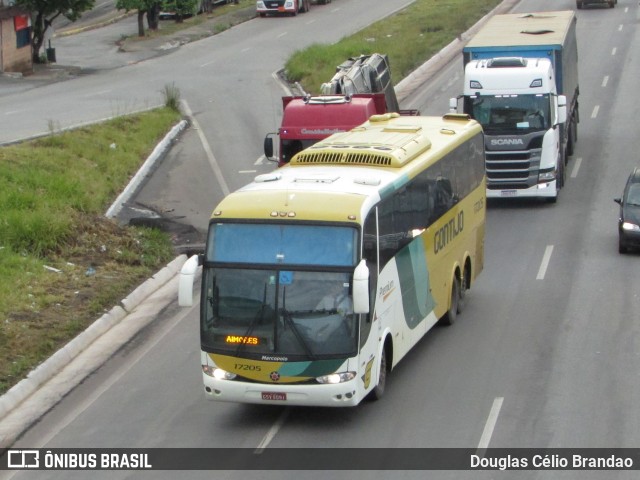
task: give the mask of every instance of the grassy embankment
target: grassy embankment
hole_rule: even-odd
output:
[[[322,83],[332,78],[336,67],[350,57],[356,57],[362,54],[383,53],[388,55],[391,68],[393,83],[397,83],[462,33],[466,31],[481,18],[499,4],[503,0],[417,0],[405,9],[389,18],[380,21],[332,45],[316,44],[297,52],[286,62],[285,69],[288,79],[293,82],[299,81],[307,93],[318,94]]]
[[[181,119],[178,112],[167,107],[153,111],[120,117],[105,123],[51,135],[34,141],[0,147],[0,394],[4,392],[26,375],[29,371],[115,305],[138,285],[174,257],[169,236],[156,230],[130,227],[122,228],[104,217],[105,212],[158,142]]]

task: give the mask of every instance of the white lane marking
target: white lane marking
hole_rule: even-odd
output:
[[[211,60],[213,61],[207,62],[205,63],[200,65],[200,68],[202,68],[210,65],[216,62],[214,61],[216,60]]]
[[[278,71],[276,71],[272,73],[272,77],[276,82],[277,85],[281,86],[281,88],[285,91],[287,96],[291,96],[294,94],[293,93],[284,83],[279,80]]]
[[[113,90],[102,90],[104,91],[95,92],[83,95],[82,97],[85,98],[87,98],[95,96],[103,95],[111,92]]]
[[[35,447],[42,448],[48,444],[63,430],[67,427],[94,404],[101,396],[133,369],[150,351],[157,347],[160,342],[195,309],[197,310],[198,305],[196,302],[193,308],[185,308],[181,315],[178,315],[158,331],[158,336],[128,359],[127,365],[115,372],[95,390],[91,392],[88,396],[84,398],[77,408],[70,412],[46,435],[38,440],[39,444]]]
[[[251,50],[253,48],[251,47],[247,47],[243,49],[242,48],[241,53],[244,53]]]
[[[539,280],[544,280],[545,276],[554,247],[553,245],[548,245],[545,250],[545,251],[538,273],[536,279]]]
[[[266,159],[265,155],[261,155],[254,163],[255,166],[259,165],[263,165]]]
[[[477,449],[480,450],[488,448],[499,414],[505,397],[496,397],[494,400],[488,417],[479,443]]]
[[[280,38],[286,35],[287,35],[288,32],[283,32],[279,34],[279,36],[278,34],[276,38]]]
[[[612,50],[611,55],[614,56],[616,55],[617,49],[615,46]]]
[[[621,24],[620,26],[619,24],[618,31],[622,31],[623,29],[623,24]]]
[[[606,87],[608,83],[609,79],[609,76],[606,76],[603,78],[602,87]]]
[[[599,111],[599,105],[596,105],[593,110],[591,116],[592,119],[594,119],[596,118]]]
[[[225,197],[230,194],[230,190],[223,176],[221,169],[201,128],[186,101],[187,100],[182,100],[183,107],[191,123],[197,132],[202,144],[210,164],[219,183]]]
[[[290,409],[286,408],[267,433],[258,446],[253,452],[260,455],[273,439],[283,425],[289,415]]]
[[[574,167],[571,174],[571,178],[576,178],[578,174],[578,172],[582,162],[582,158],[580,157],[576,159]]]
[[[255,173],[258,171],[254,170],[242,170],[237,173],[242,174],[246,174]]]

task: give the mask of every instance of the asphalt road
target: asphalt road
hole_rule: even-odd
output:
[[[555,205],[538,202],[491,202],[488,210],[485,269],[472,290],[466,310],[454,327],[433,329],[392,373],[384,400],[347,410],[261,407],[207,402],[203,399],[198,360],[198,308],[179,310],[173,303],[141,334],[69,395],[15,444],[24,447],[230,447],[234,448],[281,447],[636,447],[640,442],[640,421],[637,406],[640,401],[640,327],[637,314],[640,303],[637,254],[622,256],[617,253],[615,196],[619,195],[629,171],[638,164],[635,80],[640,74],[637,3],[621,0],[615,9],[591,8],[578,11],[578,36],[580,57],[581,117],[576,152],[569,164],[567,183]],[[256,165],[264,132],[273,129],[279,87],[275,86],[254,103],[259,118],[249,118],[248,111],[214,95],[198,97],[193,86],[184,90],[207,141],[212,146],[227,187],[232,189],[269,166]],[[181,472],[182,478],[251,479],[323,478],[403,478],[636,479],[634,472],[556,472],[552,471],[496,472],[417,472],[413,471],[319,472],[191,472]],[[184,49],[185,58],[170,54],[194,76],[206,75],[209,67],[231,61],[264,72],[278,63],[238,61],[243,55],[261,57],[267,50],[241,43],[243,32],[215,40],[215,55],[208,43]],[[456,60],[405,104],[437,115],[462,88],[456,72],[462,62]],[[185,181],[184,193],[197,191],[207,183],[195,171],[212,165],[209,157],[200,155],[169,166],[154,189],[180,184],[187,160],[192,161],[192,178]],[[225,69],[216,73],[216,81],[229,82],[234,93],[265,82]],[[572,0],[523,0],[516,11],[575,8]],[[30,472],[14,478],[70,478],[70,472]],[[270,25],[262,22],[248,40],[263,46]],[[183,145],[183,156],[197,155],[197,135]],[[211,177],[210,199],[222,194],[223,187]],[[108,478],[138,478],[133,472],[109,472]],[[175,478],[175,472],[153,472],[154,478]],[[302,34],[286,29],[290,41]],[[354,5],[359,2],[335,2],[331,5]],[[287,56],[288,43],[278,55]],[[206,203],[205,192],[195,196]]]

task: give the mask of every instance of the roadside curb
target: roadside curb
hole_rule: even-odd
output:
[[[136,11],[128,11],[130,12],[120,13],[116,14],[116,15],[99,22],[80,27],[72,27],[60,30],[54,34],[54,38],[59,37],[64,37],[99,28],[115,23],[123,19],[133,15],[136,15]]]
[[[115,343],[106,358],[101,356],[99,361],[84,363],[81,371],[71,378],[64,381],[64,389],[55,388],[49,389],[44,387],[84,352],[101,337],[121,323],[130,315],[134,315],[139,306],[164,286],[171,283],[178,275],[187,257],[183,253],[136,288],[124,299],[65,345],[33,370],[21,381],[0,397],[0,448],[7,448],[24,431],[64,396],[94,371],[110,356],[127,342]],[[115,217],[124,204],[140,185],[149,172],[162,157],[175,139],[188,125],[187,120],[180,120],[157,145],[127,186],[108,210],[105,216],[111,218]],[[26,408],[21,412],[15,411],[30,400],[37,406]],[[148,322],[138,326],[126,340],[130,338],[154,318],[150,318]],[[173,293],[171,299],[178,298]],[[14,415],[20,418],[13,421]]]
[[[177,277],[183,264],[187,259],[187,255],[180,255],[152,277],[142,284],[110,311],[106,313],[48,359],[33,370],[21,381],[0,398],[0,448],[7,448],[31,425],[70,391],[105,362],[143,328],[153,321],[159,311],[166,307],[165,303],[157,307],[158,311],[146,312],[143,303],[154,295],[177,298]],[[119,334],[119,342],[99,342],[104,335],[115,331],[118,326],[127,332]],[[93,352],[89,348],[99,343],[103,344]],[[57,376],[67,370],[71,370],[65,375]],[[165,293],[166,288],[170,293]]]
[[[174,140],[189,124],[185,119],[176,124],[172,129],[154,149],[150,155],[123,191],[117,198],[104,215],[108,218],[113,218],[118,215],[122,207],[135,192],[156,163],[164,154]]]

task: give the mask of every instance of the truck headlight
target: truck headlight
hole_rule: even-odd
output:
[[[351,380],[356,377],[356,372],[344,372],[340,373],[336,373],[315,378],[317,382],[323,384],[337,384],[346,382]]]
[[[556,178],[556,171],[554,167],[553,169],[545,170],[541,170],[539,173],[539,178],[538,183],[547,183],[555,180]]]

